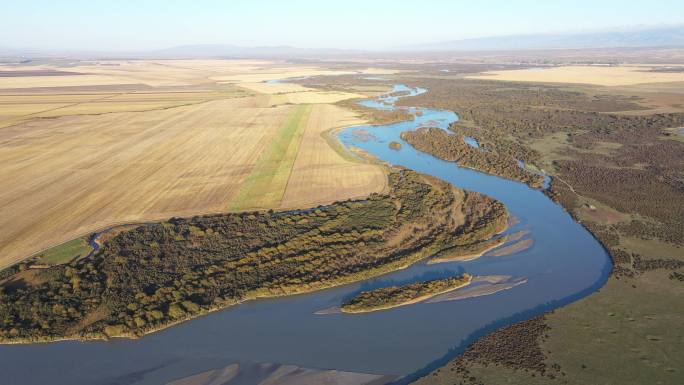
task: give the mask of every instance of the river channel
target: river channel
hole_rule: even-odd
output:
[[[482,257],[471,261],[434,264],[419,263],[407,269],[366,281],[303,295],[248,302],[135,340],[123,339],[87,342],[69,341],[46,344],[0,346],[0,383],[9,385],[82,384],[158,384],[236,362],[275,362],[313,368],[332,368],[340,370],[406,376],[404,382],[437,366],[456,355],[477,338],[493,330],[569,303],[592,293],[605,283],[611,268],[610,260],[602,246],[560,206],[539,191],[520,183],[471,170],[418,151],[400,138],[401,132],[425,126],[445,128],[459,118],[454,112],[427,108],[407,108],[415,116],[412,120],[389,125],[350,127],[339,132],[339,138],[346,146],[359,148],[383,161],[435,176],[464,189],[480,192],[503,202],[516,220],[506,233],[522,234],[533,241],[531,248],[511,255]],[[517,284],[491,294],[422,303],[369,314],[315,314],[321,310],[339,306],[343,300],[363,290],[431,278],[458,275],[464,272],[477,276],[507,276]],[[393,93],[361,103],[370,108],[394,109],[396,100],[428,91],[397,84]],[[389,149],[391,140],[402,144],[400,150]]]

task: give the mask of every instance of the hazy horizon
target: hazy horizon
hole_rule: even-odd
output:
[[[263,46],[286,46],[306,48],[381,49],[475,38],[516,35],[594,32],[649,26],[653,27],[684,24],[684,4],[678,1],[661,1],[656,8],[643,1],[625,3],[613,0],[598,3],[588,0],[539,3],[527,0],[514,3],[498,0],[478,4],[438,0],[424,2],[420,9],[409,3],[397,3],[384,0],[368,3],[354,0],[336,4],[307,1],[279,2],[268,0],[252,3],[221,2],[212,0],[164,2],[160,0],[108,2],[68,0],[57,3],[44,0],[28,0],[20,3],[4,4],[0,18],[0,47],[18,49],[93,51],[135,51],[156,50],[185,45],[214,44],[248,47]]]

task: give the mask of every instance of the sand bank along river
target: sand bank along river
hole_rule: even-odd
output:
[[[542,193],[519,183],[470,170],[417,151],[400,138],[400,132],[424,126],[445,128],[458,118],[455,112],[411,107],[415,120],[390,125],[354,127],[341,131],[339,137],[346,146],[357,147],[384,161],[438,177],[463,188],[484,193],[503,202],[519,221],[508,229],[507,234],[525,230],[534,241],[531,247],[515,254],[498,257],[485,256],[471,261],[434,264],[424,263],[372,280],[304,295],[248,302],[136,340],[123,339],[106,342],[85,342],[69,341],[47,344],[0,346],[0,371],[3,384],[39,385],[50,384],[162,384],[172,380],[233,363],[273,362],[313,368],[333,368],[346,371],[407,376],[416,376],[452,357],[476,338],[490,331],[586,296],[604,284],[611,267],[609,259],[601,245],[560,207]],[[319,310],[334,307],[363,290],[460,274],[464,272],[477,276],[507,275],[507,285],[488,289],[481,288],[474,295],[458,297],[456,290],[451,297],[369,314],[314,314]],[[393,109],[396,99],[427,91],[395,85],[395,94],[362,103],[371,108]],[[387,146],[392,140],[401,143],[401,150],[392,150]],[[353,135],[358,129],[370,135]]]

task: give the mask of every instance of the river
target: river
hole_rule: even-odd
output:
[[[360,148],[384,161],[438,177],[462,188],[486,194],[503,202],[517,221],[507,232],[529,231],[534,246],[522,252],[501,257],[485,256],[472,261],[435,264],[419,263],[407,269],[367,281],[303,295],[249,302],[211,314],[136,340],[123,339],[87,342],[69,341],[47,344],[0,346],[0,383],[14,385],[77,384],[157,384],[236,362],[274,362],[309,367],[406,376],[404,382],[439,365],[460,352],[478,337],[498,328],[561,306],[594,292],[605,283],[611,268],[610,260],[602,246],[560,206],[538,191],[520,183],[470,170],[417,151],[399,137],[401,132],[424,126],[446,128],[459,117],[452,111],[409,107],[413,120],[390,125],[351,127],[341,131],[338,138],[347,146]],[[450,301],[422,303],[369,314],[314,314],[320,310],[338,306],[345,299],[363,290],[430,278],[457,275],[463,272],[481,276],[509,275],[523,284],[489,295]],[[392,94],[361,103],[372,108],[393,109],[397,99],[421,93],[427,90],[397,85]],[[401,150],[388,149],[391,141],[401,142]],[[354,134],[361,129],[364,135]]]

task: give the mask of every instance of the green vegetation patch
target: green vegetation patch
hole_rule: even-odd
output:
[[[463,276],[432,280],[399,286],[394,286],[367,291],[361,293],[345,303],[341,307],[342,311],[348,313],[362,313],[383,310],[416,303],[446,292],[451,291],[466,286],[471,282],[472,278],[469,274],[464,274]]]
[[[92,247],[89,245],[87,237],[82,237],[67,242],[55,247],[49,249],[41,253],[37,257],[37,263],[40,264],[53,265],[66,263],[80,257],[84,257],[92,251]]]
[[[506,154],[500,154],[494,151],[475,148],[467,144],[462,135],[451,135],[439,128],[421,128],[415,131],[402,132],[401,137],[417,149],[434,155],[439,158],[449,161],[458,162],[460,166],[471,168],[495,175],[523,182],[537,189],[543,185],[544,177],[533,173],[520,167],[516,159]]]
[[[262,208],[275,207],[280,203],[285,192],[292,168],[296,159],[312,107],[311,105],[299,105],[293,114],[284,124],[265,152],[261,155],[252,171],[229,206],[230,211],[251,208]]]
[[[388,176],[389,193],[373,194],[366,199],[342,202],[310,209],[282,212],[249,212],[173,219],[160,223],[148,223],[116,234],[91,256],[41,270],[39,279],[34,279],[30,285],[0,288],[0,341],[11,342],[49,341],[64,338],[87,339],[142,335],[206,313],[250,299],[301,293],[370,278],[402,268],[446,248],[488,239],[505,227],[508,217],[505,207],[500,203],[480,194],[461,191],[445,182],[410,171],[394,169]]]

